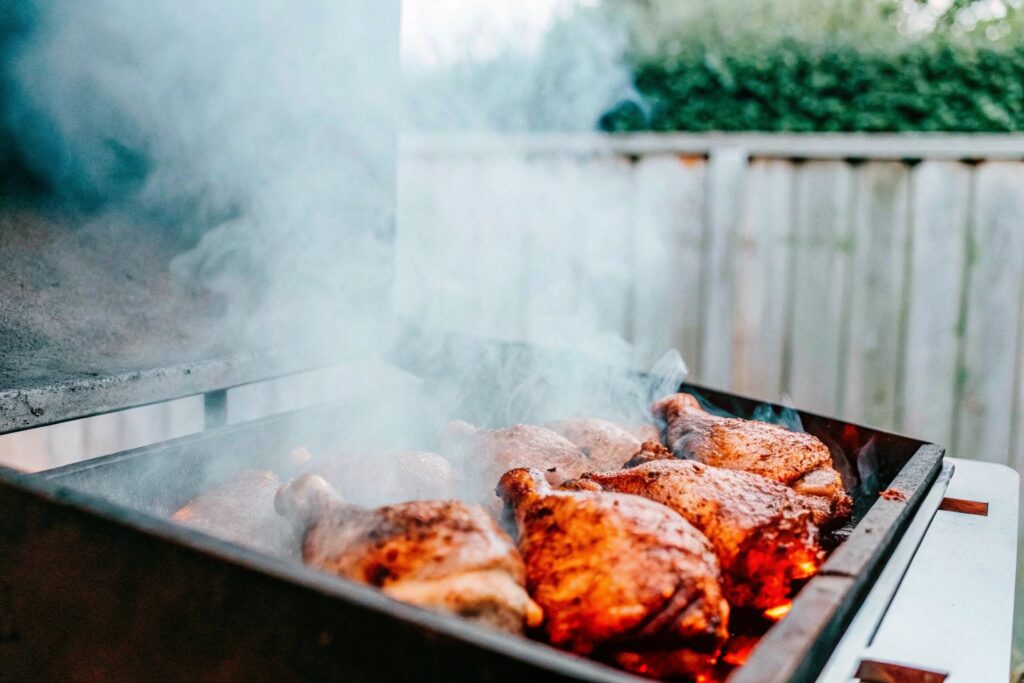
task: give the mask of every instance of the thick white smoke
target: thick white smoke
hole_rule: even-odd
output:
[[[592,230],[592,218],[607,211],[597,204],[589,214],[556,214],[564,238],[547,248],[543,234],[523,234],[551,256],[540,270],[525,275],[524,286],[545,288],[551,301],[514,340],[545,346],[553,355],[521,354],[510,360],[503,354],[394,336],[396,321],[391,299],[396,243],[415,246],[402,224],[396,225],[396,142],[401,95],[398,0],[321,0],[301,3],[186,0],[40,0],[25,3],[28,26],[8,48],[5,72],[12,87],[6,117],[23,159],[61,195],[91,208],[94,223],[107,211],[136,216],[139,224],[178,233],[192,245],[170,265],[180,289],[214,293],[224,300],[223,334],[239,349],[270,348],[337,358],[362,358],[390,349],[399,362],[425,364],[444,388],[424,416],[433,428],[460,391],[489,372],[491,390],[477,400],[477,418],[491,424],[526,418],[542,420],[582,413],[637,418],[649,398],[651,385],[631,374],[632,347],[609,330],[602,282],[618,280],[630,263],[595,262],[574,238]],[[405,82],[412,90],[406,104],[450,130],[588,129],[629,80],[619,60],[624,32],[603,14],[587,10],[559,20],[533,53],[498,53],[493,63],[453,65],[428,73],[411,64]],[[383,407],[377,431],[404,443],[409,432],[385,409],[396,393],[423,388],[414,381],[397,386],[376,373],[363,373],[349,391]],[[453,287],[493,307],[510,295],[503,285],[457,269],[444,272]],[[479,333],[460,310],[448,308],[440,322],[426,303],[401,310],[408,325]],[[432,249],[472,256],[461,227],[438,224],[432,235]],[[581,272],[598,286],[567,294]],[[481,74],[468,83],[457,77],[464,67]],[[479,220],[500,220],[500,207],[491,207]],[[499,267],[490,251],[480,265]],[[441,272],[446,264],[435,260],[424,267]],[[665,372],[678,381],[680,362]]]
[[[52,182],[60,193],[103,207],[130,207],[140,219],[202,241],[173,265],[181,283],[209,288],[225,296],[235,317],[224,324],[243,333],[242,338],[273,344],[296,341],[326,343],[359,337],[371,321],[365,309],[379,310],[390,279],[389,267],[394,217],[394,155],[398,72],[397,1],[357,0],[329,2],[161,0],[139,3],[132,0],[36,1],[30,28],[12,48],[7,69],[14,89],[8,117],[29,166]]]

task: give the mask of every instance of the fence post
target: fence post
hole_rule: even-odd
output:
[[[706,220],[707,258],[703,276],[705,292],[702,316],[702,328],[701,355],[698,374],[701,381],[714,386],[726,387],[730,386],[732,369],[734,284],[733,257],[736,230],[741,211],[740,203],[748,162],[747,150],[737,147],[724,147],[710,150],[707,177],[707,216]]]

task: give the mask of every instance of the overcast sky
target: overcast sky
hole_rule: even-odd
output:
[[[415,62],[433,64],[469,54],[479,57],[486,57],[510,44],[523,49],[532,48],[558,13],[566,11],[574,0],[403,0],[403,54],[406,59]]]

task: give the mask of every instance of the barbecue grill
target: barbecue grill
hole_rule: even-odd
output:
[[[326,447],[338,428],[365,421],[369,407],[353,399],[243,423],[220,426],[226,388],[214,382],[206,394],[211,428],[198,434],[31,475],[3,471],[0,480],[0,681],[32,679],[41,669],[55,679],[145,680],[155,672],[172,679],[501,680],[632,680],[629,675],[521,638],[503,635],[393,601],[368,588],[218,540],[168,521],[167,515],[209,485],[234,474],[240,466],[291,472],[286,456],[293,446]],[[1016,475],[1001,467],[945,458],[939,446],[800,411],[804,428],[852,460],[864,485],[855,497],[855,524],[818,573],[796,596],[790,614],[767,632],[745,666],[736,670],[729,681],[748,682],[860,680],[877,681],[1004,680],[1008,671],[1016,520]],[[724,392],[683,384],[715,408],[748,418],[763,403]],[[36,424],[60,419],[58,386]],[[977,626],[985,632],[965,647],[958,624]],[[110,378],[80,391],[99,390],[111,405]],[[202,372],[165,371],[177,391],[180,375],[203,378]],[[25,427],[30,418],[22,413],[4,428]],[[82,412],[79,398],[66,405],[72,416]],[[125,405],[139,390],[126,387]],[[471,396],[464,410],[473,417]]]
[[[287,455],[294,446],[333,449],[338,436],[376,418],[365,396],[230,425],[227,420],[229,389],[328,366],[339,360],[321,349],[241,353],[236,338],[214,339],[225,332],[220,309],[189,299],[174,301],[166,267],[175,254],[142,225],[111,231],[108,216],[83,229],[76,219],[43,231],[32,201],[22,217],[7,202],[0,211],[0,267],[0,286],[0,435],[189,396],[204,396],[207,428],[200,433],[35,474],[0,468],[0,683],[30,680],[333,680],[636,681],[628,674],[536,643],[396,602],[369,588],[200,533],[167,519],[170,513],[197,494],[243,469],[268,468],[287,476],[295,470]],[[858,481],[854,520],[819,573],[801,588],[788,615],[765,633],[745,665],[731,674],[732,683],[836,681],[1005,681],[1008,675],[1017,529],[1017,475],[1004,467],[946,457],[940,446],[801,411],[802,427],[827,443]],[[309,203],[291,193],[308,187],[332,230],[336,222],[381,234],[371,247],[385,245],[394,222],[395,129],[399,9],[397,0],[358,0],[338,37],[363,63],[332,66],[331,85],[346,97],[336,137],[315,126],[304,146],[313,152],[312,178],[300,178],[306,156],[270,155],[267,169],[288,163],[293,176],[268,200],[265,178],[249,189],[267,205]],[[485,370],[470,379],[465,366],[450,374],[407,348],[424,335],[412,334],[400,360],[429,390],[449,376],[463,377],[461,417],[485,425],[478,398],[499,391]],[[718,411],[751,418],[763,402],[684,383]],[[234,119],[247,109],[235,104],[214,109],[230,133],[248,130]],[[232,139],[233,146],[258,149],[275,141],[259,125],[257,141]],[[39,255],[48,244],[63,251],[55,233],[86,253]],[[337,187],[319,175],[337,162],[342,170]],[[373,248],[344,262],[378,264]],[[350,158],[330,159],[320,146],[346,150]],[[521,347],[502,347],[495,353],[528,358]],[[335,249],[358,251],[329,230]],[[252,227],[280,224],[274,212]],[[382,286],[364,299],[387,298]],[[86,306],[94,315],[71,320]],[[505,423],[526,417],[511,412]]]

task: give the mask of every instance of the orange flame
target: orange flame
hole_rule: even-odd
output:
[[[768,609],[763,612],[764,616],[773,621],[779,621],[787,615],[791,611],[792,605],[791,600]]]

